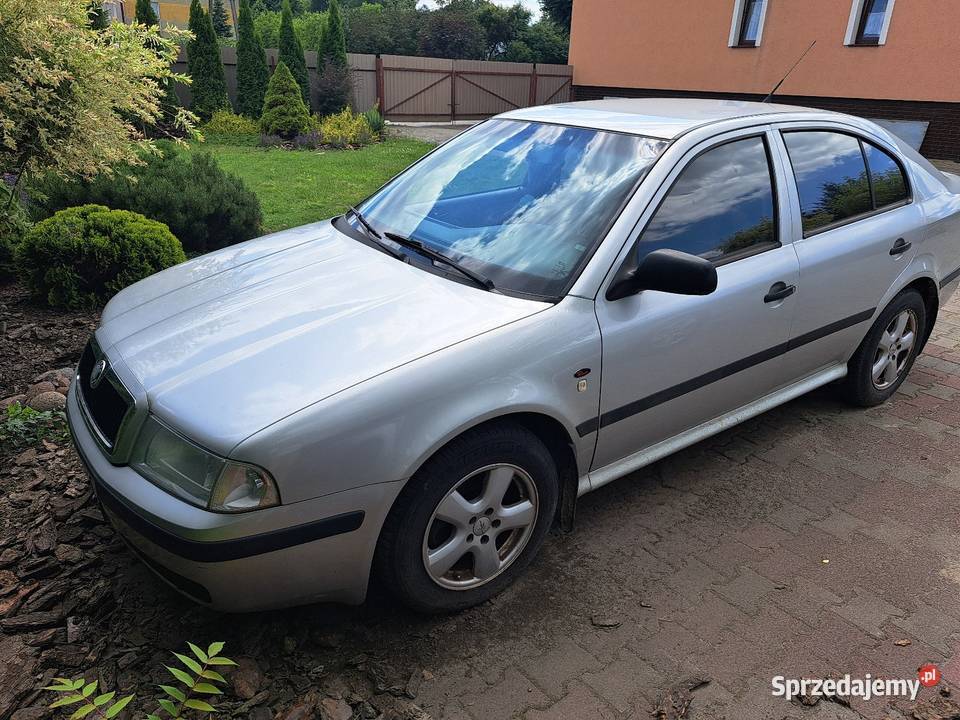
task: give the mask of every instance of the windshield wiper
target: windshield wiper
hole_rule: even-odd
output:
[[[456,270],[479,286],[489,291],[495,290],[495,285],[491,280],[481,274],[467,268],[455,260],[415,239],[409,238],[390,232],[385,232],[383,236],[400,245],[411,249],[435,261],[446,265]]]
[[[407,259],[404,254],[383,241],[383,237],[364,217],[354,206],[347,208],[354,216],[366,231],[370,239],[382,250],[396,259],[406,262]]]

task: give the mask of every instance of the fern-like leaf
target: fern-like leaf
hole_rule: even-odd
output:
[[[108,720],[114,717],[118,714],[133,700],[134,695],[132,694],[122,698],[112,705],[105,713],[104,717]],[[151,714],[148,718],[155,718]],[[154,719],[159,720],[159,718]]]
[[[199,659],[201,663],[206,664],[208,661],[208,655],[196,645],[188,641],[188,646],[195,656]]]
[[[184,704],[185,707],[202,712],[210,713],[215,711],[215,708],[208,703],[197,699],[189,699]]]
[[[185,655],[178,653],[173,654],[189,669],[195,674],[198,675],[202,672],[202,667],[193,659]]]

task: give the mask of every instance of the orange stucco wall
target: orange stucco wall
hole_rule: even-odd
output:
[[[190,0],[161,0],[159,4],[159,15],[162,24],[170,23],[181,27],[186,28],[189,21]],[[128,21],[135,17],[136,0],[123,0],[124,8],[124,16]],[[232,24],[232,19],[230,5],[225,0],[224,5],[227,12],[228,22]],[[205,9],[208,4],[204,1],[202,4]]]
[[[575,84],[612,87],[754,93],[767,93],[814,39],[817,45],[779,90],[780,94],[839,97],[960,102],[960,0],[898,0],[894,6],[886,45],[875,47],[848,47],[843,44],[852,0],[769,0],[760,48],[728,48],[734,0],[574,0],[570,55]]]

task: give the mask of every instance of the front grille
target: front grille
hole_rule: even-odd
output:
[[[96,387],[91,387],[90,376],[97,362],[97,358],[91,342],[87,344],[78,366],[79,384],[79,391],[89,418],[98,429],[100,434],[110,447],[114,446],[121,426],[131,406],[130,402],[117,388],[114,383],[116,377],[112,370],[108,367]]]

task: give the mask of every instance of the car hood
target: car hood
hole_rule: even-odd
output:
[[[121,362],[145,391],[151,411],[199,443],[224,454],[248,436],[290,414],[370,378],[444,348],[545,309],[548,304],[494,294],[408,265],[338,232],[329,221],[290,230],[212,253],[163,271],[123,290],[105,308],[97,338],[109,357]]]

